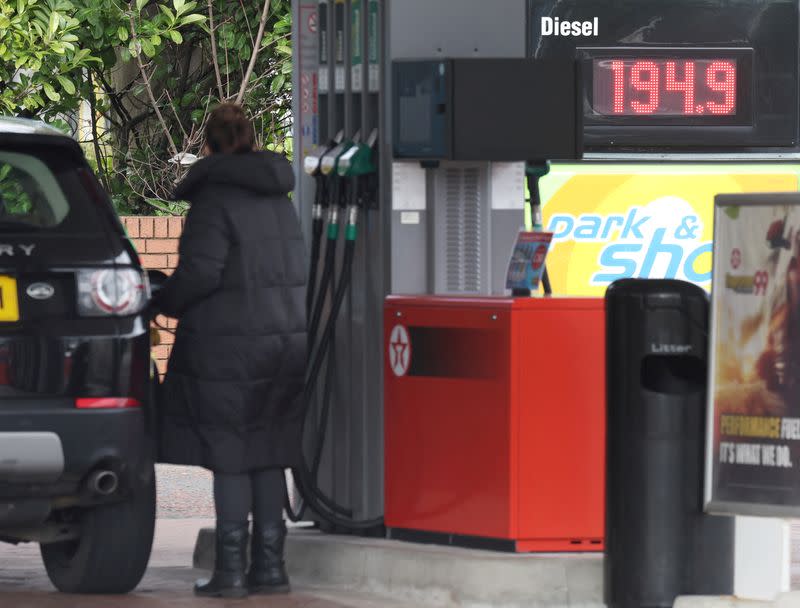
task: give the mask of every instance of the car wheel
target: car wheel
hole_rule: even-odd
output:
[[[149,484],[142,488],[126,501],[87,509],[80,518],[81,534],[79,540],[41,545],[41,554],[50,580],[59,591],[69,593],[98,593],[121,594],[128,593],[138,585],[144,575],[151,553],[155,522],[155,474]]]

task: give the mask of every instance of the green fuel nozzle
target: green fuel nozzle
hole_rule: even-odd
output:
[[[338,165],[338,173],[341,178],[349,178],[352,182],[355,194],[356,205],[363,205],[360,195],[361,183],[365,177],[374,175],[378,172],[375,160],[375,149],[377,144],[378,130],[374,129],[370,135],[366,142],[356,142],[353,147],[343,154]]]

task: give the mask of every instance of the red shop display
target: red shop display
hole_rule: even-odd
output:
[[[605,319],[603,299],[580,298],[519,298],[415,297],[390,296],[385,303],[385,522],[392,538],[529,552],[570,551],[602,551],[604,532],[605,450]]]

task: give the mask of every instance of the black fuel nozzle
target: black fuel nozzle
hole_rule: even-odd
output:
[[[321,219],[322,215],[322,209],[328,205],[329,199],[329,183],[328,176],[323,170],[323,160],[342,142],[343,136],[343,131],[340,131],[327,145],[316,147],[304,158],[304,172],[315,179],[316,187],[314,203],[312,214],[313,219]]]
[[[550,169],[550,165],[548,161],[533,162],[529,161],[526,165],[526,173],[530,199],[531,221],[535,229],[542,229],[542,223],[541,200],[539,186],[539,179],[547,175]]]
[[[325,219],[324,210],[330,203],[330,181],[323,171],[323,160],[340,144],[343,137],[343,131],[340,131],[333,140],[325,146],[315,148],[304,158],[304,171],[314,178],[316,184],[314,202],[312,209],[312,240],[308,287],[306,297],[306,304],[307,314],[311,313],[313,302],[315,297],[319,255],[321,250],[321,242]]]
[[[540,179],[548,174],[550,170],[550,165],[549,161],[528,161],[526,164],[526,175],[530,198],[529,202],[531,217],[531,221],[534,230],[543,230],[543,224],[542,209],[539,182]],[[552,295],[552,290],[548,271],[546,265],[542,273],[542,284],[545,295]]]

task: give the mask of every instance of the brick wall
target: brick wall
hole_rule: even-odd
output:
[[[178,217],[122,216],[121,220],[128,234],[131,238],[145,268],[159,270],[171,275],[178,262],[178,242],[183,228],[184,218]],[[166,368],[166,364],[174,337],[170,332],[160,330],[161,344],[154,349],[159,371],[163,374]],[[157,320],[161,325],[173,329],[177,326],[175,320],[160,316]]]

